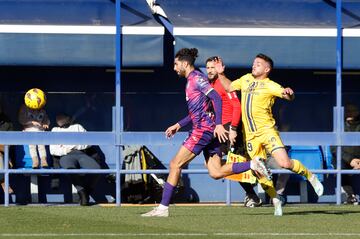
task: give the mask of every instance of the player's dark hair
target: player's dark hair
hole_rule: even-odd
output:
[[[209,57],[206,61],[205,63],[207,64],[208,62],[220,60],[218,59],[221,57],[217,56],[211,56],[213,57]],[[222,65],[224,65],[224,62],[222,62]]]
[[[205,63],[206,63],[217,60],[219,58],[216,56],[211,56],[213,57],[209,57],[206,61]]]
[[[273,69],[274,65],[274,63],[272,59],[268,56],[264,54],[261,53],[257,55],[256,58],[260,58],[266,61],[270,66],[271,70]]]
[[[196,58],[198,57],[198,49],[194,48],[188,49],[190,48],[182,48],[176,53],[175,58],[178,58],[179,61],[186,61],[191,65],[193,66]]]
[[[208,63],[209,62],[218,60],[220,58],[217,56],[212,56],[208,58],[205,63]]]
[[[68,115],[64,113],[61,113],[57,115],[56,118],[57,125],[62,128],[67,128],[71,125],[72,121],[71,117]]]

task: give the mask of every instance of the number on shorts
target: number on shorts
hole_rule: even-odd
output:
[[[252,146],[252,145],[249,141],[247,144],[247,148],[250,153],[253,149]]]

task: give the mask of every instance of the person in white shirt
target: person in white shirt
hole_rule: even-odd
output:
[[[91,157],[83,151],[92,146],[86,145],[50,145],[50,152],[53,157],[58,157],[59,159],[60,166],[65,169],[100,169],[100,165]],[[92,174],[82,175],[74,174],[70,174],[70,178],[72,183],[77,190],[80,198],[80,206],[89,206],[89,194],[93,190],[98,179],[100,175]],[[83,126],[79,124],[73,124],[70,116],[64,114],[60,114],[56,116],[56,120],[58,127],[53,127],[51,131],[54,132],[86,132]]]

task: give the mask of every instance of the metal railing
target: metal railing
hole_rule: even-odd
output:
[[[121,202],[120,181],[121,174],[127,174],[140,173],[144,174],[159,173],[168,173],[168,170],[122,170],[121,163],[122,165],[121,154],[121,145],[115,144],[115,132],[87,132],[83,133],[35,132],[0,132],[0,144],[4,144],[4,169],[0,170],[0,173],[4,174],[5,182],[5,206],[9,206],[9,196],[8,192],[9,184],[9,174],[75,174],[79,173],[100,174],[105,174],[114,173],[116,176],[116,205],[120,206]],[[61,169],[30,169],[26,170],[20,169],[9,169],[9,145],[21,145],[23,144],[42,144],[46,145],[57,144],[76,144],[99,145],[110,145],[114,146],[114,151],[118,150],[115,157],[116,169],[102,169],[98,170],[86,169],[71,170]],[[341,133],[337,138],[337,133],[329,132],[288,132],[280,134],[286,145],[306,145],[310,146],[317,145],[339,145],[335,142],[340,139],[340,143],[345,142],[343,145],[356,146],[360,145],[360,132]],[[180,132],[171,141],[165,140],[163,132],[122,132],[120,142],[126,142],[127,145],[135,144],[146,145],[153,145],[163,147],[171,145],[180,145],[188,133]],[[360,174],[360,170],[343,170],[339,169],[310,169],[313,173],[328,174],[335,174],[339,179],[342,174]],[[209,172],[205,169],[186,169],[182,171],[185,174],[206,174]],[[337,199],[336,203],[341,204],[338,199],[341,195],[341,182],[337,182],[336,191]],[[226,204],[231,204],[230,199],[231,189],[228,181],[226,193]],[[274,173],[292,173],[286,170],[273,170]],[[338,161],[342,159],[338,158]]]

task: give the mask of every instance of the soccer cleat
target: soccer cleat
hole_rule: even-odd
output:
[[[281,205],[284,206],[287,204],[287,195],[282,194],[278,194],[279,200],[281,201]]]
[[[320,182],[315,174],[313,174],[309,180],[310,183],[314,189],[316,193],[319,197],[323,195],[324,188],[323,187],[322,183]]]
[[[344,204],[353,205],[358,205],[359,203],[357,198],[356,195],[352,194],[348,196],[347,199]]]
[[[258,195],[247,195],[244,199],[244,206],[247,207],[251,208],[255,207],[259,207],[262,206],[262,200],[258,197],[256,196]]]
[[[168,217],[169,215],[169,213],[168,208],[162,209],[158,208],[160,207],[155,207],[154,209],[146,213],[140,215],[143,217]]]
[[[264,161],[263,159],[259,157],[255,157],[254,159],[250,161],[250,166],[253,171],[255,171],[266,178],[267,180],[271,180],[272,178],[271,171],[265,166]]]
[[[281,216],[283,215],[282,208],[282,204],[281,206],[282,202],[277,198],[273,198],[272,201],[273,201],[274,209],[274,216]]]

